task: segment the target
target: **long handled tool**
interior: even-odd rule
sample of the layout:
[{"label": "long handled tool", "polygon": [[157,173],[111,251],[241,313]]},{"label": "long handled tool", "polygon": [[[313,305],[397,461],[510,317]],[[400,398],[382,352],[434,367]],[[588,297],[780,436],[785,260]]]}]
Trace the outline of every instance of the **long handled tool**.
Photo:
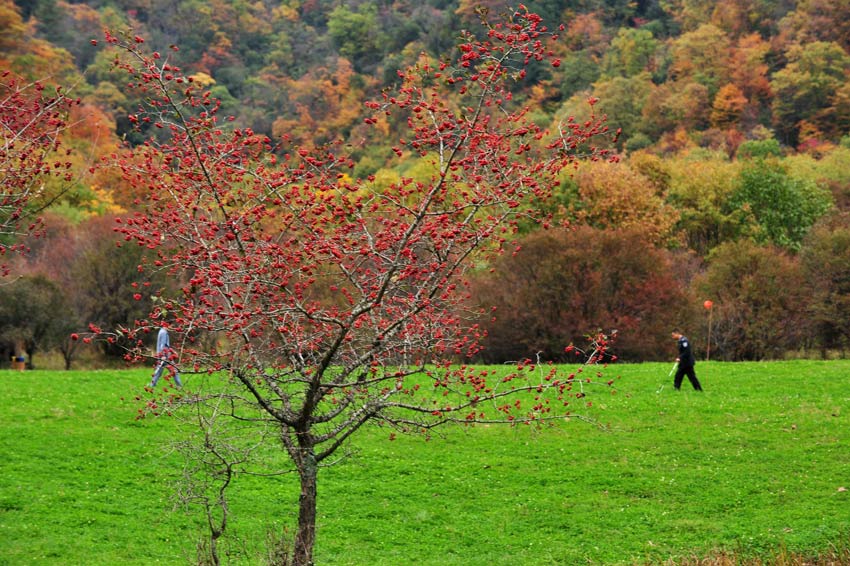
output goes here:
[{"label": "long handled tool", "polygon": [[[668,374],[668,379],[671,377],[677,368],[678,364],[678,360],[677,363],[676,361]],[[661,392],[662,391],[665,384],[663,382],[656,392],[657,394]]]}]

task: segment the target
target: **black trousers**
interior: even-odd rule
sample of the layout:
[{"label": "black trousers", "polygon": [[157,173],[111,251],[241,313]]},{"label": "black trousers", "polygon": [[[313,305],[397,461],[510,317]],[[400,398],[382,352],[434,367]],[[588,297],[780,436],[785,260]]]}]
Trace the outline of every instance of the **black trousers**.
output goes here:
[{"label": "black trousers", "polygon": [[674,379],[674,388],[678,391],[680,388],[684,377],[686,374],[690,382],[696,391],[702,391],[702,388],[695,374],[694,366],[684,367],[680,365],[677,370]]}]

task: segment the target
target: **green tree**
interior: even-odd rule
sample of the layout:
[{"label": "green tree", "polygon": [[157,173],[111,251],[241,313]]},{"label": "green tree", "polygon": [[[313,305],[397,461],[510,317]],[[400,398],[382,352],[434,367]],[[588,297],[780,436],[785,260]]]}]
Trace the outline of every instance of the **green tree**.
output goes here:
[{"label": "green tree", "polygon": [[136,21],[130,23],[138,28],[141,23],[149,34],[151,44],[165,47],[174,44],[180,44],[180,61],[184,64],[198,62],[209,45],[213,44],[217,32],[221,31],[214,17],[216,8],[221,6],[220,2],[217,7],[211,2],[199,0],[147,0],[141,5],[129,2],[126,8],[134,12]]},{"label": "green tree", "polygon": [[[609,126],[615,129],[622,129],[621,143],[625,142],[629,137],[640,132],[642,125],[641,110],[653,89],[653,86],[648,73],[642,73],[633,77],[617,77],[600,80],[593,85],[592,97],[599,99],[599,104],[592,110],[607,116]],[[586,101],[591,95],[585,91],[576,94],[562,104],[555,115],[556,122],[563,122],[570,116],[575,116],[578,121],[588,118],[591,110]]]},{"label": "green tree", "polygon": [[359,72],[381,60],[381,44],[383,36],[377,20],[377,7],[373,4],[367,3],[361,5],[356,12],[343,5],[338,6],[330,13],[328,23],[328,33],[342,56],[350,59]]},{"label": "green tree", "polygon": [[34,357],[37,352],[44,352],[56,347],[76,329],[77,321],[65,295],[57,284],[42,276],[24,276],[0,287],[0,339],[15,346],[16,356],[26,352],[29,368],[34,367]]},{"label": "green tree", "polygon": [[790,176],[781,161],[767,159],[756,159],[745,164],[741,172],[736,190],[729,202],[730,208],[745,211],[752,215],[758,227],[755,237],[757,241],[771,243],[790,250],[798,250],[810,227],[833,206],[831,195],[815,183]]},{"label": "green tree", "polygon": [[630,168],[636,172],[644,176],[652,187],[657,195],[664,196],[670,188],[671,176],[669,168],[664,160],[656,154],[645,151],[629,154],[627,162]]},{"label": "green tree", "polygon": [[605,55],[602,66],[604,75],[608,77],[629,77],[637,75],[645,71],[651,71],[655,63],[654,59],[660,43],[653,37],[652,31],[642,28],[621,28],[616,37],[612,40],[610,48]]},{"label": "green tree", "polygon": [[772,108],[774,124],[782,140],[790,145],[797,145],[802,121],[809,121],[824,132],[837,138],[840,134],[834,131],[829,110],[834,105],[836,93],[847,82],[850,71],[850,56],[837,43],[815,42],[807,45],[793,45],[786,54],[788,61],[786,67],[776,72],[771,79],[771,87],[774,93]]},{"label": "green tree", "polygon": [[569,53],[564,59],[561,65],[561,72],[556,75],[561,94],[564,98],[568,98],[582,91],[589,90],[594,82],[600,78],[600,68],[594,61],[594,55],[588,50],[581,50]]},{"label": "green tree", "polygon": [[679,212],[680,216],[677,228],[683,235],[687,247],[696,251],[703,258],[715,247],[725,241],[737,238],[742,231],[740,214],[728,209],[727,203],[735,189],[740,167],[727,159],[718,157],[710,158],[693,158],[686,155],[665,160],[670,176],[670,186],[667,196],[668,202]]},{"label": "green tree", "polygon": [[838,146],[818,156],[802,153],[786,157],[784,161],[788,167],[789,174],[795,177],[815,182],[831,192],[836,206],[839,210],[850,210],[850,168],[846,167],[850,160],[850,146]]},{"label": "green tree", "polygon": [[772,138],[761,140],[749,140],[740,144],[737,150],[737,157],[740,159],[763,159],[771,157],[778,158],[782,156],[782,148],[777,140]]},{"label": "green tree", "polygon": [[611,41],[610,29],[605,26],[597,12],[589,13],[576,13],[569,20],[563,36],[568,51],[562,58],[560,72],[555,75],[555,80],[559,81],[561,94],[565,99],[581,91],[588,90],[591,86],[601,75],[600,62]]},{"label": "green tree", "polygon": [[713,99],[720,87],[729,82],[731,73],[731,64],[732,44],[730,39],[724,31],[710,24],[705,24],[693,31],[685,33],[673,40],[670,51],[672,58],[672,62],[669,72],[672,79],[676,81],[695,82],[707,88],[709,100]]},{"label": "green tree", "polygon": [[70,3],[63,0],[40,0],[37,4],[34,15],[39,31],[39,35],[48,39],[53,45],[65,49],[72,54],[78,67],[83,68],[90,64],[96,52],[95,48],[90,44],[90,40],[99,36],[104,26],[99,11],[85,3]]}]

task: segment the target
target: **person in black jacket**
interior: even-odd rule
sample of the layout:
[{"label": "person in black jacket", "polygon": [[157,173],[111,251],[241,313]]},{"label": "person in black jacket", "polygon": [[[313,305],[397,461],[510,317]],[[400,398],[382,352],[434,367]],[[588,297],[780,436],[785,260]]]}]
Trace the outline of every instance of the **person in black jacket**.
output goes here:
[{"label": "person in black jacket", "polygon": [[702,387],[696,376],[694,367],[695,365],[695,360],[689,339],[677,331],[672,331],[672,338],[677,341],[679,355],[676,361],[678,365],[674,379],[674,389],[679,390],[685,374],[696,391],[702,391]]}]

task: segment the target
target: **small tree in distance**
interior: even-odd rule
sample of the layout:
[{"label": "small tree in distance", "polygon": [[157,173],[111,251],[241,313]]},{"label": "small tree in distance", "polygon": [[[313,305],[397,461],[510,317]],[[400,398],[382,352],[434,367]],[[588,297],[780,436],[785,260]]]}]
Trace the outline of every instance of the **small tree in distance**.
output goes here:
[{"label": "small tree in distance", "polygon": [[[424,60],[399,76],[400,89],[366,105],[373,114],[365,122],[375,124],[382,113],[409,130],[393,149],[399,158],[412,155],[433,161],[434,174],[428,183],[407,179],[378,191],[370,179],[353,181],[347,175],[354,163],[333,148],[291,151],[279,161],[268,138],[218,122],[217,102],[199,89],[160,53],[144,54],[142,38],[106,38],[119,49],[115,64],[132,74],[132,86],[146,92],[150,106],[130,118],[169,134],[125,153],[118,162],[127,181],[150,194],[147,210],[121,222],[118,229],[130,245],[147,246],[158,255],[145,269],[166,271],[183,284],[179,297],[160,295],[151,318],[121,332],[137,339],[161,324],[168,324],[181,364],[190,392],[149,398],[144,413],[188,409],[202,427],[235,425],[228,442],[244,438],[244,450],[229,446],[225,452],[239,456],[206,460],[226,468],[229,483],[236,460],[240,469],[260,466],[258,445],[282,445],[301,482],[298,517],[292,549],[292,565],[312,565],[315,536],[318,470],[365,424],[385,425],[402,432],[424,432],[448,423],[543,422],[570,416],[572,400],[585,394],[572,388],[581,377],[523,363],[505,377],[454,362],[476,353],[481,332],[464,317],[466,271],[500,249],[512,234],[513,221],[533,198],[546,198],[561,171],[583,153],[596,159],[607,154],[588,145],[592,138],[607,131],[601,119],[564,123],[552,136],[533,124],[512,98],[512,82],[524,79],[527,65],[560,64],[546,44],[554,37],[535,15],[521,9],[503,23],[487,27],[485,41],[464,35],[457,61],[434,64]],[[599,336],[589,360],[594,363],[604,357],[605,337]],[[227,520],[210,521],[214,545]],[[197,339],[200,335],[217,337],[212,347]],[[208,429],[202,436],[209,449],[213,444]]]}]

